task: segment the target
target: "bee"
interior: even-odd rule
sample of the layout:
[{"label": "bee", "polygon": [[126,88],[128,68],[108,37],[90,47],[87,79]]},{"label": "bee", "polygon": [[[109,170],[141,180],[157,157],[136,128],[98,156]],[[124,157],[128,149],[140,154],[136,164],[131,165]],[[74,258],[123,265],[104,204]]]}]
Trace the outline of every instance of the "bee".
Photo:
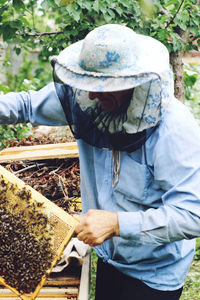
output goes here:
[{"label": "bee", "polygon": [[13,210],[14,210],[19,207],[19,204],[17,203],[15,203],[14,207],[13,205]]}]

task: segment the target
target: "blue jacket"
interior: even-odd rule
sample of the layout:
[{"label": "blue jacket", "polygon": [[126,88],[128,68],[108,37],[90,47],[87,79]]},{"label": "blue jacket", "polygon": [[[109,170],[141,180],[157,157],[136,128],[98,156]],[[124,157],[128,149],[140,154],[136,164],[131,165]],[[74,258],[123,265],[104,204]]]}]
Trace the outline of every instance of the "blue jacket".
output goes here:
[{"label": "blue jacket", "polygon": [[[141,148],[131,153],[120,152],[120,162],[119,179],[115,186],[112,185],[113,173],[113,164],[112,151],[95,147],[88,144],[81,139],[77,140],[79,148],[81,173],[81,192],[83,212],[91,208],[118,212],[120,237],[113,237],[95,248],[98,255],[124,273],[141,280],[152,288],[163,290],[174,290],[180,288],[183,284],[193,257],[195,245],[195,237],[200,236],[200,130],[192,115],[185,106],[176,100],[172,99],[157,128]],[[22,122],[30,122],[34,125],[67,125],[64,112],[55,92],[53,82],[37,92],[31,92],[11,93],[0,96],[0,124],[10,124]]]}]

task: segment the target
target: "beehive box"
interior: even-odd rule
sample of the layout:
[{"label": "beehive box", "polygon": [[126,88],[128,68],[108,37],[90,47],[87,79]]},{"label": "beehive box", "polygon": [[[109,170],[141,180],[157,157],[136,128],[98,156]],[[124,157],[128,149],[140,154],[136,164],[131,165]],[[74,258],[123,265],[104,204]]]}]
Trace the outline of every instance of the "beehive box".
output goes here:
[{"label": "beehive box", "polygon": [[[84,263],[81,269],[81,275],[79,279],[77,273],[74,280],[70,281],[72,274],[65,274],[65,276],[60,278],[59,277],[53,280],[50,278],[46,283],[39,294],[36,299],[57,299],[77,299],[84,300],[89,299],[88,293],[89,289],[89,265],[90,255],[84,259]],[[59,151],[60,158],[69,157],[77,157],[77,147],[74,143],[70,143],[70,145],[54,145],[36,146],[28,147],[24,147],[8,149],[3,150],[3,154],[0,158],[2,162],[9,162],[9,161],[22,159],[24,157],[31,160],[35,160],[43,158],[44,159],[50,159],[58,156],[57,153]],[[5,299],[15,299],[12,293],[6,288],[2,288],[0,291],[0,299],[3,299],[5,296]],[[70,148],[73,150],[70,156]],[[28,152],[32,153],[29,158]],[[73,285],[74,281],[75,279],[75,286]],[[24,155],[25,151],[27,153]],[[85,274],[83,277],[83,273]],[[21,298],[16,298],[17,299]]]}]

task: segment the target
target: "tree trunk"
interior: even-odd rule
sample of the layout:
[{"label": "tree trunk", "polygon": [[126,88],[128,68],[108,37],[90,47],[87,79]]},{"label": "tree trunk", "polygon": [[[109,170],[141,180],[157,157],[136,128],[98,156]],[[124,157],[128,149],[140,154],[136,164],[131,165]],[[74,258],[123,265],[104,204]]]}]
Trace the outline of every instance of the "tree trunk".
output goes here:
[{"label": "tree trunk", "polygon": [[173,51],[170,55],[170,62],[172,66],[175,77],[174,80],[174,91],[175,97],[179,100],[184,103],[185,99],[184,79],[184,75],[183,64],[182,60],[183,54],[182,54],[178,51],[174,52]]},{"label": "tree trunk", "polygon": [[174,74],[175,74],[174,87],[174,91],[175,97],[179,100],[184,103],[185,99],[184,77],[183,61],[182,60],[184,53],[185,55],[185,50],[189,37],[189,27],[187,31],[184,31],[179,28],[176,28],[176,31],[179,35],[181,40],[184,42],[185,46],[181,51],[171,52],[170,55],[170,62],[172,66]]}]

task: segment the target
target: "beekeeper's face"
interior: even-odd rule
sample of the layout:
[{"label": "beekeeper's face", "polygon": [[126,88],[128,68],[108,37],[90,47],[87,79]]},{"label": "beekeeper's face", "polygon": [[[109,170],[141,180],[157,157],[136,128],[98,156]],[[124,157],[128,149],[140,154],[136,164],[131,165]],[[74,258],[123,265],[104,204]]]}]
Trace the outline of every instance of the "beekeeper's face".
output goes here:
[{"label": "beekeeper's face", "polygon": [[90,100],[98,99],[103,109],[109,111],[113,111],[117,109],[130,100],[132,96],[133,92],[133,89],[134,88],[126,90],[113,92],[89,92],[89,94],[88,95]]}]

